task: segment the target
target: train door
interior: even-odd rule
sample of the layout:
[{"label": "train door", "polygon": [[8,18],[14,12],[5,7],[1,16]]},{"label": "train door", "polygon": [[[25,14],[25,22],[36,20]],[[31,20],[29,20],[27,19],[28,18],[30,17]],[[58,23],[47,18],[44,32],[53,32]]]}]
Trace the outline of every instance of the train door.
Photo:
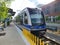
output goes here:
[{"label": "train door", "polygon": [[23,15],[23,23],[24,25],[28,25],[28,17],[26,12],[24,12]]},{"label": "train door", "polygon": [[23,25],[23,16],[24,15],[20,14],[20,24]]},{"label": "train door", "polygon": [[23,19],[24,17],[23,21],[25,26],[27,27],[31,25],[31,21],[30,16],[28,11],[27,10],[24,12]]}]

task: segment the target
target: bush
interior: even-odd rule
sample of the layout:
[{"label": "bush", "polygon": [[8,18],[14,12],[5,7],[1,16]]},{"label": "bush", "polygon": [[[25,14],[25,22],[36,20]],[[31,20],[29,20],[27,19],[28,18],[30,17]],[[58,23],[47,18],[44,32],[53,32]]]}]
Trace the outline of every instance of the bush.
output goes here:
[{"label": "bush", "polygon": [[59,15],[56,19],[56,20],[60,20],[60,16]]}]

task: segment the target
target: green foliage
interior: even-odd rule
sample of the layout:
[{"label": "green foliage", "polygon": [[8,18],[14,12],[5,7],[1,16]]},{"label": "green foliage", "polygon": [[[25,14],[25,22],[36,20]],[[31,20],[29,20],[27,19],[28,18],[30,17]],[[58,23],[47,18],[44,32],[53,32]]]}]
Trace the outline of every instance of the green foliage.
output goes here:
[{"label": "green foliage", "polygon": [[9,7],[12,1],[15,1],[13,0],[0,0],[0,2],[5,2],[6,6]]},{"label": "green foliage", "polygon": [[60,20],[60,16],[59,16],[55,19]]},{"label": "green foliage", "polygon": [[45,16],[45,20],[48,21],[48,16]]},{"label": "green foliage", "polygon": [[19,15],[15,17],[17,22],[20,22],[20,16]]},{"label": "green foliage", "polygon": [[0,0],[0,2],[10,2],[14,0],[12,0]]},{"label": "green foliage", "polygon": [[12,0],[0,0],[0,21],[4,21],[6,17],[7,19],[8,15],[8,8],[7,7],[9,6],[6,6],[11,4],[11,1],[14,1]]},{"label": "green foliage", "polygon": [[8,7],[7,9],[5,2],[1,2],[0,5],[1,3],[0,10],[0,21],[2,21],[6,18],[7,18]]}]

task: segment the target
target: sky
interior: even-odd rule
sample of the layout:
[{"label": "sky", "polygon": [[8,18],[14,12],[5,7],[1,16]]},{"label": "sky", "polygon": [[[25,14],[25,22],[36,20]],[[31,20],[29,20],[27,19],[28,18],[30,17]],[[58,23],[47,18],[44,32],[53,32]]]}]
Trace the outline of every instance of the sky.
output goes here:
[{"label": "sky", "polygon": [[20,11],[25,8],[28,7],[36,8],[35,7],[37,6],[35,5],[42,4],[47,4],[55,0],[14,0],[16,1],[12,2],[10,8],[11,8],[16,12],[17,12],[15,15],[15,17],[18,13]]},{"label": "sky", "polygon": [[33,8],[37,6],[35,5],[42,4],[47,4],[55,0],[14,0],[16,1],[12,2],[10,8],[11,8],[15,11],[18,11],[24,9],[26,7],[33,7]]},{"label": "sky", "polygon": [[13,3],[12,1],[11,8],[15,10],[13,11],[21,10],[25,8],[26,7],[35,7],[34,3],[31,2],[27,0],[15,0]]}]

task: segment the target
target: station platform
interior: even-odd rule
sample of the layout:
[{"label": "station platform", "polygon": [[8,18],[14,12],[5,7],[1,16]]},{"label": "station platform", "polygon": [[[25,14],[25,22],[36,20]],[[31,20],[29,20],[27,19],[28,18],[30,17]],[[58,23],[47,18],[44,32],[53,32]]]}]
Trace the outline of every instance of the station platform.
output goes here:
[{"label": "station platform", "polygon": [[23,38],[21,37],[22,35],[18,33],[16,26],[15,27],[14,23],[10,23],[12,24],[6,28],[5,29],[6,35],[2,36],[0,36],[0,45],[26,45],[26,43],[25,43]]}]

